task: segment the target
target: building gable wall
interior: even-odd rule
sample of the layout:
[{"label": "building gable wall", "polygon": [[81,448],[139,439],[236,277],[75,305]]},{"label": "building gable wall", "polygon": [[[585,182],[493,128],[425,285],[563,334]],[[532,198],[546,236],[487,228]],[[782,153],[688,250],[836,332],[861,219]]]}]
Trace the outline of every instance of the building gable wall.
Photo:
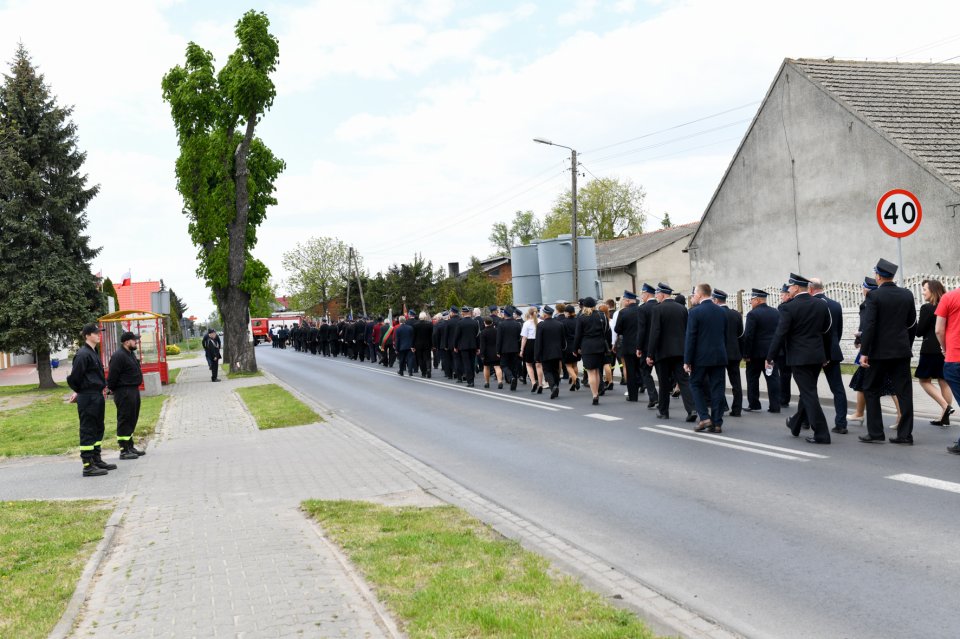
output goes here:
[{"label": "building gable wall", "polygon": [[905,188],[917,194],[924,209],[920,230],[902,242],[906,273],[960,274],[960,217],[954,217],[950,205],[960,202],[960,195],[936,175],[927,170],[787,63],[783,68],[708,209],[689,249],[692,280],[712,282],[728,291],[780,282],[790,271],[829,280],[857,281],[870,271],[880,256],[897,262],[896,240],[883,233],[876,222],[876,200],[892,188]]}]

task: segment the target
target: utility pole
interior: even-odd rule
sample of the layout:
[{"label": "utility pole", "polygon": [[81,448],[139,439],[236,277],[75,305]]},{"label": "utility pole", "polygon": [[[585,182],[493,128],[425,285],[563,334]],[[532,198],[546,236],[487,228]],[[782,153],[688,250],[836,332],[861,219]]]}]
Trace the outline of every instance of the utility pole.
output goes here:
[{"label": "utility pole", "polygon": [[355,252],[352,246],[349,249],[349,260],[352,262],[355,276],[357,281],[361,302],[363,315],[367,316],[363,291],[358,268],[358,265]]},{"label": "utility pole", "polygon": [[578,261],[578,226],[577,221],[578,213],[577,190],[577,150],[571,149],[572,197],[572,266],[573,288],[573,300],[579,300],[578,287],[579,274]]}]

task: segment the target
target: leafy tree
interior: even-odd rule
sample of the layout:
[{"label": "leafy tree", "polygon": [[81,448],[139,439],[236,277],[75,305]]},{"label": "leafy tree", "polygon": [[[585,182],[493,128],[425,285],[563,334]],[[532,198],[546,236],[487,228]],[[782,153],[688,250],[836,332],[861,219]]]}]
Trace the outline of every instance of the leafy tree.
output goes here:
[{"label": "leafy tree", "polygon": [[541,236],[542,230],[542,225],[532,210],[522,211],[515,211],[514,217],[509,227],[504,223],[495,223],[492,228],[491,234],[488,238],[493,246],[497,248],[499,254],[509,255],[511,247],[515,245],[526,245]]},{"label": "leafy tree", "polygon": [[277,294],[276,286],[267,280],[251,294],[249,305],[249,313],[250,317],[269,317],[274,311],[277,304],[276,300]]},{"label": "leafy tree", "polygon": [[[582,235],[592,235],[599,241],[603,241],[642,233],[646,216],[643,204],[645,193],[641,187],[634,186],[629,180],[624,181],[614,178],[599,178],[591,181],[578,191],[578,233]],[[570,189],[559,196],[551,212],[545,220],[542,237],[546,239],[556,237],[561,234],[569,234],[571,230],[572,202]]]},{"label": "leafy tree", "polygon": [[476,307],[497,303],[497,283],[490,279],[483,270],[480,261],[475,257],[471,257],[470,266],[463,283],[462,296],[468,305]]},{"label": "leafy tree", "polygon": [[41,74],[37,73],[24,46],[19,46],[0,90],[0,301],[0,350],[14,352],[31,349],[36,355],[40,388],[55,388],[50,366],[50,351],[77,340],[83,324],[94,321],[104,302],[89,264],[101,250],[90,246],[88,236],[83,234],[88,224],[85,209],[100,187],[87,187],[87,176],[80,173],[87,154],[77,150],[76,126],[69,120],[73,108],[59,106]]},{"label": "leafy tree", "polygon": [[509,255],[512,244],[512,238],[507,224],[502,222],[498,222],[493,225],[491,233],[488,238],[490,242],[497,250],[499,254]]},{"label": "leafy tree", "polygon": [[665,212],[663,217],[661,221],[661,226],[665,229],[672,228],[673,224],[670,218],[669,212]]},{"label": "leafy tree", "polygon": [[177,343],[183,339],[182,321],[181,320],[184,316],[187,309],[187,305],[183,301],[175,292],[172,288],[169,290],[170,300],[170,316],[168,321],[167,334],[167,339],[168,343]]},{"label": "leafy tree", "polygon": [[298,308],[308,308],[320,303],[322,310],[322,315],[326,315],[329,302],[340,294],[344,281],[350,277],[350,268],[348,262],[349,247],[339,239],[328,237],[309,238],[304,243],[298,243],[294,249],[283,254],[282,263],[287,275],[287,283]]},{"label": "leafy tree", "polygon": [[172,68],[162,79],[163,99],[169,103],[181,150],[176,165],[177,185],[184,202],[191,238],[198,249],[199,266],[197,272],[210,289],[224,320],[225,337],[224,354],[232,372],[257,370],[255,354],[248,337],[250,297],[261,292],[270,275],[267,267],[250,254],[257,241],[257,228],[264,220],[268,206],[276,204],[274,181],[285,166],[255,134],[256,126],[272,104],[277,91],[270,77],[275,70],[279,54],[278,40],[268,31],[269,20],[263,12],[248,11],[234,26],[239,45],[218,73],[214,73],[213,54],[192,42],[187,45],[185,65]]},{"label": "leafy tree", "polygon": [[102,287],[102,291],[105,295],[114,298],[114,311],[119,310],[120,307],[118,295],[112,281],[108,276],[103,282]]}]

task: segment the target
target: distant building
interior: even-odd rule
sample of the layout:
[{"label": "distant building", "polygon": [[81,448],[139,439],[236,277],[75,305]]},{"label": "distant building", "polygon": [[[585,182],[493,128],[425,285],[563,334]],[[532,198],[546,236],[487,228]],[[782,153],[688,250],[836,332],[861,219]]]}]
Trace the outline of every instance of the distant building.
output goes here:
[{"label": "distant building", "polygon": [[685,251],[689,238],[695,231],[698,222],[597,243],[598,268],[604,297],[619,298],[625,290],[638,292],[645,281],[655,286],[659,282],[669,283],[676,291],[685,293],[691,288],[690,261]]},{"label": "distant building", "polygon": [[[480,261],[481,269],[487,277],[499,284],[507,284],[511,282],[512,278],[512,273],[511,260],[509,256],[493,256]],[[448,276],[464,279],[468,276],[469,270],[460,271],[458,262],[450,262],[448,265]]]},{"label": "distant building", "polygon": [[897,241],[883,232],[877,223],[877,202],[884,193],[897,188],[909,190],[920,199],[923,217],[918,231],[902,240],[904,275],[930,274],[944,276],[960,274],[960,89],[960,65],[791,59],[784,60],[761,106],[717,188],[688,247],[692,280],[709,282],[728,291],[778,285],[792,272],[829,281],[859,282],[881,256],[897,263]]},{"label": "distant building", "polygon": [[118,311],[127,310],[135,310],[152,311],[151,294],[161,290],[161,285],[160,281],[146,281],[144,282],[132,282],[127,285],[117,285],[115,288],[119,304]]}]

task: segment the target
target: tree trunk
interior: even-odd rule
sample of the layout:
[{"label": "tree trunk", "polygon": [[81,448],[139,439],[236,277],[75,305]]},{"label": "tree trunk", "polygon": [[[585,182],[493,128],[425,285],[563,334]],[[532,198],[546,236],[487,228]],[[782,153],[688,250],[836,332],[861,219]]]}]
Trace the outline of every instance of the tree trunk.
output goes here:
[{"label": "tree trunk", "polygon": [[57,384],[53,381],[52,370],[50,364],[50,352],[48,347],[40,350],[35,351],[37,362],[37,369],[39,377],[39,389],[52,389],[57,388]]},{"label": "tree trunk", "polygon": [[230,373],[243,372],[257,372],[257,365],[252,341],[248,340],[249,330],[249,309],[250,295],[237,287],[228,291],[226,305],[222,310],[224,317],[224,337],[226,344],[231,347],[224,350],[225,361],[229,364]]}]

